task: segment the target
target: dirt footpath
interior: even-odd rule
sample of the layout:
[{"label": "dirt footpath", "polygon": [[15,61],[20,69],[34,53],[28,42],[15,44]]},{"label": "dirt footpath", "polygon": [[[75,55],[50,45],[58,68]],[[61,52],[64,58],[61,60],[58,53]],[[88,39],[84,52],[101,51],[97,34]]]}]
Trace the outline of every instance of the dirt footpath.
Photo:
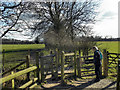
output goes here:
[{"label": "dirt footpath", "polygon": [[55,82],[57,81],[51,81],[45,82],[47,83],[41,86],[43,87],[39,86],[35,88],[44,89],[48,88],[51,89],[56,90],[57,89],[61,89],[66,90],[67,89],[72,90],[73,88],[73,90],[77,89],[82,90],[87,90],[85,89],[90,90],[88,89],[92,90],[91,89],[107,90],[111,89],[109,90],[116,90],[116,81],[113,81],[109,79],[101,79],[101,81],[95,83],[94,80],[95,79],[82,79],[78,80],[71,80],[67,82],[67,85],[62,86],[61,84],[60,86],[60,81]]}]

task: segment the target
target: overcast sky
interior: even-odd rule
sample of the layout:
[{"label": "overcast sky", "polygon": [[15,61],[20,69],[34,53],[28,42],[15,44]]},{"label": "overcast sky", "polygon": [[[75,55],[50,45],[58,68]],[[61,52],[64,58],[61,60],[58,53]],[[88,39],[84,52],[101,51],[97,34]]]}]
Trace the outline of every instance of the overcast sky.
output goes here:
[{"label": "overcast sky", "polygon": [[[117,38],[118,36],[118,3],[120,0],[102,0],[101,4],[98,10],[100,12],[97,18],[98,22],[94,25],[93,30],[95,33],[95,35],[98,35],[103,37],[107,36]],[[15,39],[19,39],[22,38],[20,39],[25,39],[27,38],[16,33],[17,38]]]},{"label": "overcast sky", "polygon": [[98,17],[98,20],[101,20],[97,22],[94,26],[93,31],[95,31],[95,34],[105,37],[105,36],[109,36],[110,37],[111,36],[117,38],[118,36],[118,3],[120,0],[103,0],[101,5],[100,6],[100,10],[99,8],[100,13]]}]

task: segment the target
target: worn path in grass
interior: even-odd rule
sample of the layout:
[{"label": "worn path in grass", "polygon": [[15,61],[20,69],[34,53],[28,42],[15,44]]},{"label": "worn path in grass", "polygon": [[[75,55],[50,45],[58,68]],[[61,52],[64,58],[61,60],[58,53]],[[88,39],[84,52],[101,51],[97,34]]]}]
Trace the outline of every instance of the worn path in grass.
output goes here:
[{"label": "worn path in grass", "polygon": [[106,78],[102,79],[98,82],[94,82],[95,78],[89,78],[91,79],[86,78],[88,79],[83,79],[77,78],[77,80],[72,79],[68,79],[67,82],[67,84],[63,86],[61,86],[60,81],[61,80],[56,81],[51,79],[50,76],[47,76],[47,80],[46,83],[41,86],[37,86],[34,88],[46,89],[47,88],[56,90],[54,89],[66,89],[64,90],[69,89],[71,90],[72,88],[73,90],[77,89],[82,90],[95,89],[99,90],[97,89],[103,90],[107,90],[111,89],[112,90],[116,90],[116,81],[114,81],[111,79]]}]

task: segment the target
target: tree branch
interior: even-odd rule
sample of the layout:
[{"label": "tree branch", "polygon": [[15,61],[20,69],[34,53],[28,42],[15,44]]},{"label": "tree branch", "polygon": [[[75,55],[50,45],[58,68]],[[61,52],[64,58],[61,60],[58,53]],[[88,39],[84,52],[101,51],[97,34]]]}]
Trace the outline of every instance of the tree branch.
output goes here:
[{"label": "tree branch", "polygon": [[8,28],[0,37],[1,39],[4,35],[5,37],[5,34],[9,32],[12,28],[13,27],[14,27],[19,19],[20,16],[23,11],[24,10],[22,10],[17,17],[17,18],[13,25]]}]

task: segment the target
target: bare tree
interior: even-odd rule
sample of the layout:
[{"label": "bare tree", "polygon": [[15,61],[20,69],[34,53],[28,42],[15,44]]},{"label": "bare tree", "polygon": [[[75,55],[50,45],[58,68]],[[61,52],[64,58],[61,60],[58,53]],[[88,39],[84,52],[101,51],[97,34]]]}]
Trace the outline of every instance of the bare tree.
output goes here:
[{"label": "bare tree", "polygon": [[[96,10],[98,6],[98,3],[93,0],[82,0],[84,1],[74,2],[48,2],[34,3],[36,6],[35,10],[38,15],[39,13],[39,18],[41,21],[37,23],[32,31],[33,31],[34,35],[38,34],[38,31],[40,35],[41,34],[45,32],[50,33],[48,34],[45,33],[48,39],[49,40],[46,40],[51,42],[50,38],[51,39],[55,38],[54,39],[52,43],[57,44],[57,45],[60,44],[64,45],[63,44],[62,40],[66,41],[65,38],[68,38],[72,40],[78,36],[80,36],[84,35],[88,32],[87,28],[89,28],[91,24],[94,24],[96,20],[96,18],[95,18],[97,14]],[[49,34],[52,33],[54,34]]]},{"label": "bare tree", "polygon": [[[74,1],[74,2],[32,2],[22,2],[14,3],[10,4],[2,2],[0,4],[2,8],[0,10],[1,10],[0,14],[0,18],[3,24],[3,26],[1,26],[2,30],[1,32],[0,30],[1,36],[1,38],[7,34],[9,31],[9,33],[12,31],[19,31],[17,32],[23,31],[23,32],[28,30],[28,33],[24,33],[27,35],[31,35],[34,37],[43,35],[47,38],[49,42],[51,38],[50,37],[54,38],[54,40],[53,41],[53,43],[58,45],[59,44],[61,45],[67,41],[67,43],[69,39],[70,41],[68,42],[72,43],[76,37],[81,36],[81,37],[85,35],[88,31],[88,28],[92,25],[90,24],[94,24],[96,20],[96,16],[97,14],[96,10],[98,6],[98,2],[95,0],[82,0],[78,2],[75,0]],[[34,21],[30,21],[33,17]],[[54,42],[54,41],[58,41],[56,42]],[[32,31],[29,31],[30,30]],[[46,37],[47,36],[49,37]]]},{"label": "bare tree", "polygon": [[[29,18],[31,17],[28,15],[30,11],[29,6],[30,2],[28,3],[29,2],[24,2],[21,0],[22,1],[18,1],[8,2],[0,1],[0,29],[1,27],[0,32],[0,38],[5,37],[9,36],[7,35],[9,34],[13,34],[13,32],[16,33],[16,32],[20,32],[22,34],[23,31],[25,34],[23,35],[31,35],[29,34],[30,32],[31,31],[27,29],[30,29],[31,28],[29,23],[28,22],[28,21],[25,16],[27,16]],[[27,33],[24,32],[27,31],[28,30],[29,32]]]}]

